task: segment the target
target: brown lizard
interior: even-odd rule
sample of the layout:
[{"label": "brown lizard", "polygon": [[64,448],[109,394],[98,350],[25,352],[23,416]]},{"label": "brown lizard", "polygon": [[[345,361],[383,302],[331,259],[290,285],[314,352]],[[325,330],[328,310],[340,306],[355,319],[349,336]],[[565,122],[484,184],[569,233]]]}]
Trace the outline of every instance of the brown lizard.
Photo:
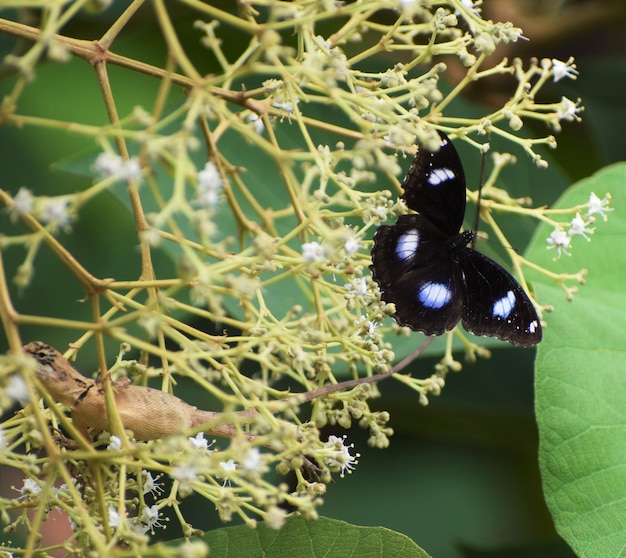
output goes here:
[{"label": "brown lizard", "polygon": [[[238,432],[233,424],[219,423],[221,413],[201,410],[172,395],[153,388],[133,385],[128,378],[120,378],[112,383],[116,407],[124,429],[132,431],[137,440],[151,440],[163,438],[205,424],[211,427],[204,430],[207,434],[231,438]],[[74,425],[88,441],[92,435],[110,428],[106,410],[105,392],[102,386],[94,380],[84,376],[78,371],[54,348],[40,341],[34,341],[24,346],[22,350],[36,361],[35,374],[40,382],[54,400],[63,404],[71,410]],[[402,368],[425,349],[433,338],[429,338],[415,353],[384,373],[328,385],[305,393],[297,394],[276,402],[299,404],[345,389],[350,389],[361,384],[384,380]],[[238,417],[250,420],[259,414],[255,408],[236,412]]]},{"label": "brown lizard", "polygon": [[[137,440],[152,440],[179,433],[189,428],[219,419],[220,413],[200,410],[175,396],[152,388],[133,385],[128,378],[121,378],[111,383],[118,411],[124,429],[131,430]],[[24,346],[22,350],[36,361],[35,374],[52,398],[68,407],[72,412],[73,423],[86,439],[91,439],[90,433],[97,433],[109,429],[104,390],[95,380],[85,377],[72,366],[56,349],[40,341],[34,341]],[[231,438],[236,432],[233,426],[228,424],[216,424],[206,433]],[[239,412],[249,416],[258,413],[255,409]]]}]

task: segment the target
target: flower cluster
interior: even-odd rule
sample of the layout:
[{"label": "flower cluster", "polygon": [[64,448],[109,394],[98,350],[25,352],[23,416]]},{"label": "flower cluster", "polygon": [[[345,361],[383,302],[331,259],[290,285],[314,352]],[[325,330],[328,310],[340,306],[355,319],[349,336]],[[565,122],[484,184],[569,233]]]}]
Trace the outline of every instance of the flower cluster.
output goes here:
[{"label": "flower cluster", "polygon": [[590,239],[588,235],[592,234],[596,229],[590,226],[595,220],[595,215],[599,215],[605,222],[607,219],[607,213],[613,210],[609,208],[610,198],[610,194],[605,195],[601,200],[595,193],[592,193],[588,201],[580,210],[584,210],[585,219],[578,210],[571,222],[564,226],[558,225],[547,239],[548,249],[556,249],[555,259],[560,258],[562,254],[569,255],[568,249],[574,237],[580,236],[589,241]]},{"label": "flower cluster", "polygon": [[[388,325],[389,309],[369,276],[371,239],[376,226],[408,210],[398,198],[401,172],[409,167],[416,143],[435,150],[440,143],[435,127],[464,136],[474,145],[488,133],[519,144],[538,166],[546,166],[536,147],[554,145],[554,137],[519,137],[514,133],[531,120],[543,121],[551,130],[580,119],[581,101],[538,102],[543,84],[577,77],[574,60],[508,61],[486,67],[485,59],[500,47],[525,38],[512,23],[483,20],[478,2],[433,3],[405,0],[388,3],[389,13],[380,19],[381,2],[364,0],[339,11],[333,2],[252,2],[241,3],[240,16],[211,5],[210,13],[198,6],[196,37],[211,55],[194,58],[169,32],[162,34],[172,63],[161,69],[125,59],[123,65],[162,79],[155,106],[134,109],[128,117],[118,119],[107,79],[98,74],[112,126],[58,126],[97,141],[104,151],[83,161],[94,179],[80,191],[63,196],[22,186],[12,197],[0,190],[0,198],[15,221],[22,220],[30,231],[0,238],[0,242],[23,245],[27,254],[14,279],[21,288],[29,286],[38,250],[47,249],[77,278],[75,300],[86,300],[82,317],[41,315],[39,325],[66,330],[80,361],[84,344],[99,349],[99,366],[110,362],[109,343],[116,340],[123,348],[111,368],[100,372],[106,396],[109,379],[145,386],[148,381],[179,397],[187,380],[194,388],[189,393],[212,407],[207,424],[187,424],[185,432],[145,442],[119,430],[87,442],[61,403],[44,394],[45,406],[30,401],[38,383],[18,356],[0,357],[0,407],[31,403],[28,410],[8,419],[0,429],[0,451],[7,462],[27,473],[19,498],[1,500],[2,507],[22,514],[12,523],[31,525],[25,507],[57,508],[68,515],[78,543],[100,556],[119,543],[138,556],[147,548],[148,534],[165,527],[169,510],[189,537],[184,506],[191,493],[207,499],[226,523],[236,516],[253,526],[258,519],[280,529],[290,509],[314,519],[332,475],[354,472],[360,456],[343,436],[322,437],[319,429],[328,424],[347,429],[355,423],[369,431],[369,445],[383,448],[389,444],[388,412],[371,410],[369,401],[378,394],[373,378],[393,372],[394,351],[387,333],[407,334],[407,329]],[[137,234],[124,240],[136,259],[114,278],[93,276],[89,256],[98,251],[89,246],[81,258],[70,253],[60,232],[70,232],[85,204],[107,195],[122,201]],[[463,88],[442,87],[442,76],[451,63],[460,67],[472,84],[495,74],[512,76],[517,86],[511,100],[481,117],[452,118],[446,110]],[[577,208],[570,224],[558,224],[548,242],[560,257],[576,235],[589,239],[594,219],[609,212],[609,195]],[[443,390],[446,372],[461,366],[447,354],[434,375],[424,380],[397,375],[397,379],[416,390],[423,405]],[[85,56],[75,40],[57,35],[60,29],[71,29],[52,7],[43,9],[40,49],[50,50],[46,37],[56,36],[69,55]],[[488,201],[501,209],[546,216],[491,186]],[[3,323],[14,346],[22,330],[10,300],[0,300]],[[112,41],[135,14],[128,9],[103,36]],[[235,28],[242,48],[225,50],[221,36]],[[118,222],[113,218],[96,237],[117,240]],[[101,60],[116,49],[99,43],[92,60]],[[21,73],[31,75],[35,57],[24,57]],[[319,22],[330,20],[333,35],[321,36]],[[274,475],[295,475],[295,487],[276,479]],[[27,447],[38,451],[37,458],[13,451]],[[132,346],[136,361],[121,358]],[[121,60],[112,56],[99,71]],[[51,434],[63,430],[75,441]],[[221,439],[209,443],[204,432]],[[67,447],[47,455],[59,443]],[[156,28],[169,30],[172,21]]]}]

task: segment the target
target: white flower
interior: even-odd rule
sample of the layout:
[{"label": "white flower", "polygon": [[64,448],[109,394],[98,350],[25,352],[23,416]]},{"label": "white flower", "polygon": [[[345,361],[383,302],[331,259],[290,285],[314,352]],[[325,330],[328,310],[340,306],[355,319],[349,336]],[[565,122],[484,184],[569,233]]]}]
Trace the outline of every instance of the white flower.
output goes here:
[{"label": "white flower", "polygon": [[150,246],[155,247],[159,246],[162,240],[161,235],[159,230],[153,227],[149,227],[140,232],[141,239],[147,242]]},{"label": "white flower", "polygon": [[369,217],[374,220],[384,222],[387,218],[387,207],[383,205],[379,205],[377,206],[370,206],[369,211]]},{"label": "white flower", "polygon": [[109,526],[114,528],[118,526],[119,524],[119,514],[116,509],[112,506],[111,505],[107,507],[108,514],[108,518]]},{"label": "white flower", "polygon": [[316,263],[323,262],[327,256],[327,252],[325,248],[318,242],[310,242],[302,245],[302,252],[303,258],[306,263]]},{"label": "white flower", "polygon": [[348,294],[358,298],[365,299],[371,296],[369,290],[368,292],[367,283],[365,277],[359,277],[361,278],[356,278],[351,281],[344,286],[347,288]]},{"label": "white flower", "polygon": [[222,179],[216,166],[213,162],[209,161],[205,165],[204,169],[198,173],[198,185],[200,189],[221,189],[223,184]]},{"label": "white flower", "polygon": [[367,320],[365,316],[361,316],[353,323],[356,325],[360,325],[362,324],[365,331],[366,335],[372,336],[375,332],[376,328],[380,325],[370,320]]},{"label": "white flower", "polygon": [[593,218],[586,222],[578,212],[571,222],[570,227],[568,231],[569,236],[573,236],[578,235],[583,236],[586,240],[591,240],[585,235],[594,233],[594,228],[587,227],[593,222]]},{"label": "white flower", "polygon": [[188,463],[186,464],[180,465],[173,468],[171,476],[173,479],[178,481],[182,483],[188,483],[197,480],[198,474],[196,467],[192,464]]},{"label": "white flower", "polygon": [[136,157],[133,157],[126,161],[125,161],[118,176],[120,179],[129,181],[130,180],[136,180],[141,178],[142,172],[140,164]]},{"label": "white flower", "polygon": [[253,113],[248,116],[247,121],[252,124],[254,128],[257,135],[261,135],[265,131],[265,127],[263,121],[256,113]]},{"label": "white flower", "polygon": [[353,443],[348,446],[344,445],[345,436],[339,437],[331,435],[326,443],[324,444],[324,448],[330,451],[325,458],[325,463],[330,467],[338,467],[341,471],[340,476],[343,477],[346,470],[350,473],[358,462],[359,453],[354,456],[350,455],[350,449],[353,448]]},{"label": "white flower", "polygon": [[165,491],[160,484],[156,482],[156,479],[154,479],[149,471],[142,471],[145,478],[143,485],[143,494],[151,493],[153,497],[157,497],[161,493]]},{"label": "white flower", "polygon": [[68,486],[65,482],[58,487],[58,488],[53,486],[51,489],[52,492],[56,497],[60,499],[65,498],[70,498],[70,494]]},{"label": "white flower", "polygon": [[223,186],[223,180],[215,164],[209,161],[205,165],[204,169],[198,173],[198,192],[194,202],[202,207],[211,208],[215,207],[219,203]]},{"label": "white flower", "polygon": [[559,120],[574,121],[580,121],[581,119],[577,114],[582,111],[584,107],[579,106],[580,100],[575,102],[563,96],[559,105],[556,111]]},{"label": "white flower", "polygon": [[[289,113],[293,113],[294,111],[294,105],[292,102],[286,101],[282,99],[277,99],[272,105],[273,107],[278,109],[283,110]],[[300,101],[296,100],[296,104]]]},{"label": "white flower", "polygon": [[28,478],[24,479],[22,488],[19,491],[21,495],[19,499],[29,500],[27,501],[35,500],[41,492],[41,488],[37,482],[32,479]]},{"label": "white flower", "polygon": [[122,444],[121,440],[118,436],[112,435],[110,438],[109,445],[108,443],[107,449],[113,451],[117,451],[121,450],[122,446]]},{"label": "white flower", "polygon": [[607,221],[607,215],[604,213],[614,210],[608,207],[611,198],[610,194],[606,194],[604,198],[601,199],[593,193],[591,193],[589,199],[588,204],[588,209],[586,215],[591,216],[597,214],[601,215],[604,221]]},{"label": "white flower", "polygon": [[141,178],[141,167],[137,158],[133,157],[126,161],[121,156],[117,154],[107,152],[103,152],[99,154],[94,163],[94,168],[101,176],[106,177],[112,176],[119,180],[131,180]]},{"label": "white flower", "polygon": [[221,469],[227,472],[235,471],[237,469],[237,465],[233,458],[228,460],[219,462],[219,465]]},{"label": "white flower", "polygon": [[563,62],[556,59],[552,59],[552,65],[554,82],[558,81],[565,77],[576,79],[579,73],[576,69],[576,65],[573,63],[575,58],[571,57],[565,62]]},{"label": "white flower", "polygon": [[547,240],[548,245],[548,249],[556,248],[557,253],[555,258],[560,258],[561,254],[564,253],[569,256],[567,249],[569,246],[571,241],[571,237],[564,231],[559,229],[555,229]]},{"label": "white flower", "polygon": [[5,389],[5,393],[9,398],[18,401],[23,406],[30,402],[30,398],[27,385],[23,378],[17,374],[13,374],[10,378]]},{"label": "white flower", "polygon": [[244,472],[252,476],[259,476],[265,472],[267,468],[259,448],[253,447],[248,450],[241,464]]},{"label": "white flower", "polygon": [[265,518],[265,524],[272,529],[278,530],[281,529],[285,522],[287,514],[285,510],[277,506],[271,506],[267,511]]},{"label": "white flower", "polygon": [[[237,465],[233,458],[228,460],[219,462],[219,465],[222,470],[228,473],[237,470]],[[226,475],[221,477],[226,480],[224,480],[223,486],[230,485],[230,481]]]},{"label": "white flower", "polygon": [[123,161],[122,157],[116,154],[107,152],[103,152],[99,154],[94,163],[94,167],[97,172],[104,177],[113,176],[118,176],[120,173],[123,166]]},{"label": "white flower", "polygon": [[358,240],[354,238],[348,238],[344,243],[344,249],[346,253],[347,256],[350,256],[354,254],[359,250],[360,244]]},{"label": "white flower", "polygon": [[61,228],[67,225],[71,219],[69,211],[68,212],[69,202],[67,199],[59,198],[50,198],[44,203],[39,216],[42,222],[56,226]]},{"label": "white flower", "polygon": [[143,535],[150,531],[150,527],[142,523],[136,518],[131,518],[129,524],[131,531],[139,535]]},{"label": "white flower", "polygon": [[461,0],[462,4],[469,10],[473,12],[474,14],[478,15],[480,14],[480,10],[479,6],[481,2],[475,2],[471,0]]},{"label": "white flower", "polygon": [[143,508],[140,516],[139,517],[139,521],[150,528],[151,530],[155,527],[162,527],[163,523],[159,519],[159,509],[156,504],[149,507],[147,506]]},{"label": "white flower", "polygon": [[204,433],[200,432],[194,437],[189,437],[188,439],[192,446],[197,449],[201,449],[208,450],[211,444],[204,438]]},{"label": "white flower", "polygon": [[30,190],[24,187],[21,187],[13,198],[13,204],[10,211],[17,213],[15,214],[22,215],[28,213],[32,213],[33,208],[34,204],[34,199]]}]

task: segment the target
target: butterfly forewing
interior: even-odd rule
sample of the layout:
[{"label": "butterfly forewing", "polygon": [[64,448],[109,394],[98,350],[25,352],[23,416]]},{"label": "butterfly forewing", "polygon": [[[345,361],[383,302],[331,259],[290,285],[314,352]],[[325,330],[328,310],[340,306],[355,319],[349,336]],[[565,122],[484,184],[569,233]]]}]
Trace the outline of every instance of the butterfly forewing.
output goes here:
[{"label": "butterfly forewing", "polygon": [[447,136],[440,134],[441,141],[440,148],[437,152],[431,152],[423,147],[419,148],[409,171],[402,184],[404,192],[402,196],[409,208],[419,213],[430,220],[432,224],[448,235],[456,234],[461,227],[464,215],[466,202],[465,179],[463,167],[457,152],[453,145]]},{"label": "butterfly forewing", "polygon": [[475,334],[496,337],[519,346],[533,346],[542,340],[542,331],[538,316],[530,299],[518,283],[505,269],[483,254],[469,248],[464,248],[460,260],[464,275],[465,287],[465,299],[463,307],[462,323],[465,329]]}]

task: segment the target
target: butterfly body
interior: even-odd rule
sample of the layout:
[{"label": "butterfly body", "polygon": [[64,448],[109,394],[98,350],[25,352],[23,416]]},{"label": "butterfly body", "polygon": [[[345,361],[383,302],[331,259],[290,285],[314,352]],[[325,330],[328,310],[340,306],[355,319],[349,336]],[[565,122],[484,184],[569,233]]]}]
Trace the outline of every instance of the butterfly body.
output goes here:
[{"label": "butterfly body", "polygon": [[382,300],[396,304],[394,317],[399,324],[429,335],[439,335],[454,328],[460,320],[465,329],[477,335],[493,336],[517,345],[528,346],[538,343],[542,335],[540,322],[532,303],[517,281],[501,266],[483,254],[469,247],[476,235],[471,231],[459,232],[465,211],[465,180],[463,168],[458,154],[447,136],[441,134],[441,146],[438,152],[433,152],[420,148],[402,185],[404,192],[402,196],[410,209],[419,212],[400,216],[395,225],[379,227],[375,235],[372,253],[372,274],[380,289]]}]

